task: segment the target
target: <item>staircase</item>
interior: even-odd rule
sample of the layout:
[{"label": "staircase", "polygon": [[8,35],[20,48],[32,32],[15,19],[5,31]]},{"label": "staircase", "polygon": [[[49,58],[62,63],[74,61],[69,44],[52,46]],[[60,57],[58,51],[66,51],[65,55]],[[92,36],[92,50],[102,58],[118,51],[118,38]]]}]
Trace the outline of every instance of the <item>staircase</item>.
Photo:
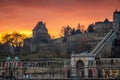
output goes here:
[{"label": "staircase", "polygon": [[110,30],[106,35],[97,45],[90,53],[91,54],[95,56],[96,57],[109,57],[111,54],[111,49],[113,41],[116,37],[116,31]]}]

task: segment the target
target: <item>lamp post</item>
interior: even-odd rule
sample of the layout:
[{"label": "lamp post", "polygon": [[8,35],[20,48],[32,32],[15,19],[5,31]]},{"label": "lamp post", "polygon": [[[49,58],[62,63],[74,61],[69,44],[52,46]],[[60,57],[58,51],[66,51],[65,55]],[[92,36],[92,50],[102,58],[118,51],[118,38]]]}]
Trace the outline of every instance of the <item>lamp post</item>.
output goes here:
[{"label": "lamp post", "polygon": [[18,66],[18,62],[19,60],[18,56],[15,56],[14,59],[14,68],[13,66],[14,70],[14,76],[17,77],[18,77],[18,70],[17,72]]},{"label": "lamp post", "polygon": [[[7,56],[6,61],[6,68],[5,69],[6,77],[8,77],[8,76],[12,78],[15,77],[16,77],[16,72],[18,71],[16,71],[18,67],[17,63],[19,60],[19,59],[16,55],[12,61],[10,56]],[[17,76],[18,76],[18,75],[17,74]]]},{"label": "lamp post", "polygon": [[5,69],[6,77],[8,77],[8,74],[10,76],[11,67],[10,62],[11,58],[8,56],[7,55],[6,62],[6,68]]}]

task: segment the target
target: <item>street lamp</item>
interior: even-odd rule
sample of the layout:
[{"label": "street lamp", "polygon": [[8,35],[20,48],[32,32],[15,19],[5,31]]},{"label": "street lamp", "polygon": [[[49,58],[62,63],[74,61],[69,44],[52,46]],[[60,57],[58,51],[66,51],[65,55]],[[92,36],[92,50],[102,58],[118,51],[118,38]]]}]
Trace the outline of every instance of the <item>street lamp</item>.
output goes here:
[{"label": "street lamp", "polygon": [[18,77],[18,72],[17,71],[18,67],[18,63],[19,59],[18,56],[15,56],[14,59],[15,63],[14,61],[14,76]]},{"label": "street lamp", "polygon": [[10,63],[11,58],[8,56],[7,55],[6,62],[6,70],[5,68],[6,77],[8,77],[8,74],[10,76],[11,67],[9,66],[11,66]]},{"label": "street lamp", "polygon": [[12,59],[8,56],[6,59],[7,62],[11,60]]}]

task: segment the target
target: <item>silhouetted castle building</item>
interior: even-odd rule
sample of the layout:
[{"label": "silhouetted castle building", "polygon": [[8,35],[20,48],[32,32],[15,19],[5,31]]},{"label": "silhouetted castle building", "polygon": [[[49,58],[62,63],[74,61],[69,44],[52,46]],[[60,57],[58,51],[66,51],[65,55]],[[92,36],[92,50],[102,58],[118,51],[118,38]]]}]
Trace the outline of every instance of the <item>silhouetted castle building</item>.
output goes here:
[{"label": "silhouetted castle building", "polygon": [[37,23],[37,24],[32,31],[33,36],[30,38],[26,38],[24,41],[24,48],[26,52],[35,52],[38,47],[39,49],[40,44],[45,43],[45,44],[49,42],[50,41],[50,37],[48,33],[48,31],[46,27],[45,23],[44,23],[41,21]]},{"label": "silhouetted castle building", "polygon": [[39,39],[41,41],[45,41],[43,40],[48,41],[50,40],[50,35],[49,37],[48,31],[46,27],[46,24],[42,22],[38,22],[36,26],[35,27],[32,32],[33,32],[33,39]]},{"label": "silhouetted castle building", "polygon": [[117,9],[114,13],[113,18],[113,22],[114,30],[119,30],[120,32],[119,28],[120,30],[120,11],[117,11]]},{"label": "silhouetted castle building", "polygon": [[102,22],[95,22],[95,32],[99,33],[103,32],[101,33],[106,33],[112,29],[113,27],[113,22],[110,22],[107,18]]},{"label": "silhouetted castle building", "polygon": [[116,37],[117,36],[113,42],[112,47],[111,56],[109,57],[116,58],[120,58],[120,11],[115,10],[117,11],[114,12],[113,19],[113,24],[114,28],[113,29],[117,32],[116,35],[117,33]]},{"label": "silhouetted castle building", "polygon": [[[30,52],[39,53],[45,53],[50,50],[48,48],[49,44],[50,40],[51,40],[49,35],[48,32],[47,28],[46,27],[45,23],[41,22],[38,22],[37,24],[32,31],[33,36],[30,38],[26,38],[24,41],[24,51],[27,53],[32,53]],[[67,38],[66,42],[63,42],[63,38],[59,38],[59,39],[52,40],[52,44],[56,45],[60,45],[58,46],[60,50],[61,50],[59,46],[61,46],[61,47],[63,51],[62,53],[63,53],[65,52],[66,54],[66,45],[70,47],[70,45],[71,44],[71,45],[75,43],[73,42],[77,40],[78,42],[79,40],[77,39],[81,39],[85,37],[88,39],[91,37],[95,37],[92,39],[97,38],[101,36],[102,38],[105,34],[106,33],[112,28],[112,22],[111,22],[107,19],[106,18],[104,22],[96,22],[94,26],[95,26],[95,33],[88,33],[80,34],[72,36],[72,35],[67,37]],[[98,41],[100,40],[98,39],[97,39]],[[71,43],[70,44],[69,44],[67,43]],[[52,46],[51,47],[52,49]]]},{"label": "silhouetted castle building", "polygon": [[[46,24],[41,21],[37,23],[37,25],[33,28],[32,33],[34,35],[31,38],[27,38],[24,40],[24,49],[26,49],[24,51],[28,53],[34,52],[34,53],[48,53],[49,52],[49,53],[56,53],[56,52],[64,51],[60,53],[67,53],[67,50],[70,52],[72,50],[71,48],[75,47],[75,46],[71,46],[75,44],[76,45],[77,43],[74,43],[76,40],[79,43],[83,42],[81,40],[84,39],[84,38],[87,39],[89,44],[93,44],[93,45],[96,45],[112,29],[114,28],[114,29],[119,29],[117,27],[120,27],[120,23],[118,24],[118,23],[120,19],[119,18],[117,18],[119,15],[118,15],[119,13],[118,11],[114,12],[114,17],[113,17],[113,21],[109,21],[107,18],[104,21],[98,21],[98,22],[95,22],[95,24],[93,25],[94,26],[94,32],[93,33],[84,33],[84,34],[70,35],[65,38],[63,37],[63,38],[54,39],[54,40],[50,39],[50,36],[49,37],[48,30],[47,31]],[[70,47],[71,50],[69,51],[69,49],[67,49],[67,47]],[[55,50],[53,50],[53,46],[55,47]],[[56,51],[58,49],[59,51]],[[112,27],[115,26],[115,27]],[[91,39],[92,36],[92,39]],[[57,47],[54,46],[57,46]],[[118,21],[116,22],[116,21]],[[77,46],[77,47],[79,47]],[[58,48],[56,49],[56,48]],[[114,22],[115,21],[115,22]],[[90,39],[90,40],[89,39]],[[84,41],[84,40],[83,40]],[[55,51],[56,51],[56,52]]]}]

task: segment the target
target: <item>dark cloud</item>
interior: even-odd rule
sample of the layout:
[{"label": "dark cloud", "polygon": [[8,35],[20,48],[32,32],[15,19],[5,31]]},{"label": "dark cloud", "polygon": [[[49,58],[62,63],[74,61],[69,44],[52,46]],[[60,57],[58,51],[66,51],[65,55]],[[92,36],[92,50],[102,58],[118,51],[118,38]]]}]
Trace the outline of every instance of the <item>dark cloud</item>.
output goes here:
[{"label": "dark cloud", "polygon": [[0,0],[0,11],[4,12],[15,11],[16,8],[17,10],[17,7],[24,8],[22,9],[27,8],[37,8],[41,10],[41,9],[54,10],[59,12],[64,11],[83,11],[88,10],[88,11],[92,10],[90,11],[94,10],[92,11],[97,10],[105,10],[109,8],[110,10],[110,8],[114,8],[115,6],[117,9],[120,4],[120,0]]},{"label": "dark cloud", "polygon": [[19,14],[24,13],[26,14],[27,10],[30,14],[30,12],[34,12],[34,11],[38,10],[42,12],[44,10],[55,13],[54,15],[57,15],[58,12],[58,16],[59,14],[63,14],[63,16],[65,11],[68,15],[71,14],[81,14],[79,15],[85,14],[87,15],[89,13],[93,14],[97,12],[99,13],[110,10],[111,9],[117,9],[119,5],[120,0],[0,0],[0,14],[8,15],[13,16],[15,13],[15,15]]},{"label": "dark cloud", "polygon": [[118,4],[120,1],[120,0],[0,0],[0,11],[2,11],[2,13],[9,12],[9,11],[13,12],[12,11],[14,12],[17,9],[18,11],[19,9],[20,8],[16,9],[18,8],[16,7],[20,7],[24,9],[25,8],[37,8],[41,10],[41,9],[48,10],[53,10],[59,12],[64,11],[68,12],[71,11],[69,12],[74,11],[72,12],[77,11],[83,11],[88,10],[88,11],[92,10],[91,11],[108,9],[109,6],[109,8],[117,6],[116,7],[116,8],[120,5]]},{"label": "dark cloud", "polygon": [[78,7],[82,6],[87,7],[100,6],[114,1],[112,0],[0,0],[0,6],[13,6],[13,5],[17,6],[26,7],[39,7],[37,8],[42,7],[53,7],[57,8],[56,7],[60,8],[63,7],[65,8],[68,7],[66,8],[71,7]]}]

